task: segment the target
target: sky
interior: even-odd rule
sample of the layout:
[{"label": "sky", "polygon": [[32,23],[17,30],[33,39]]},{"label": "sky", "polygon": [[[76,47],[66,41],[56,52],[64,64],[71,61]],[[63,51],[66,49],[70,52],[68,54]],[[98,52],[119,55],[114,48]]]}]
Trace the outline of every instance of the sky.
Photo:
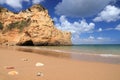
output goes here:
[{"label": "sky", "polygon": [[27,8],[35,4],[40,4],[44,6],[49,12],[49,14],[54,21],[57,28],[64,31],[68,31],[72,33],[72,35],[71,39],[73,44],[120,44],[120,0],[82,0],[0,0],[0,6],[1,6],[5,7],[14,12],[18,12]]}]

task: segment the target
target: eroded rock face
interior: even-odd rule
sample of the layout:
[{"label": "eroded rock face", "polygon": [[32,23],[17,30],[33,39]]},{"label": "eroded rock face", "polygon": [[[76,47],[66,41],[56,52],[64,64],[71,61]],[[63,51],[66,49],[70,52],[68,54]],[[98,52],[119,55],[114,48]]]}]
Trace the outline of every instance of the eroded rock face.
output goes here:
[{"label": "eroded rock face", "polygon": [[14,13],[4,8],[0,7],[0,42],[1,44],[5,44],[5,43],[9,45],[26,45],[24,46],[31,45],[71,45],[71,34],[70,32],[66,32],[58,30],[54,25],[53,21],[48,14],[48,11],[40,5],[33,5],[32,7],[24,11],[22,11],[18,13]]}]

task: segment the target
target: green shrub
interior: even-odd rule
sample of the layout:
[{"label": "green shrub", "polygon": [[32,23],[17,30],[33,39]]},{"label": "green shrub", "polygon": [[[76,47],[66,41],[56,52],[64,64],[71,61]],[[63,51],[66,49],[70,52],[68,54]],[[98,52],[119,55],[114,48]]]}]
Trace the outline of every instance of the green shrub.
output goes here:
[{"label": "green shrub", "polygon": [[11,30],[15,28],[19,25],[19,22],[16,22],[12,23],[7,26],[7,30]]},{"label": "green shrub", "polygon": [[3,8],[1,7],[0,7],[0,11],[1,13]]},{"label": "green shrub", "polygon": [[7,27],[4,32],[8,31],[9,30],[15,29],[15,28],[19,29],[20,32],[22,32],[24,28],[25,27],[29,26],[30,22],[30,19],[27,20],[17,21],[8,25],[7,26]]},{"label": "green shrub", "polygon": [[7,12],[8,10],[7,9],[0,6],[0,12]]},{"label": "green shrub", "polygon": [[2,30],[3,29],[3,25],[0,21],[0,30]]}]

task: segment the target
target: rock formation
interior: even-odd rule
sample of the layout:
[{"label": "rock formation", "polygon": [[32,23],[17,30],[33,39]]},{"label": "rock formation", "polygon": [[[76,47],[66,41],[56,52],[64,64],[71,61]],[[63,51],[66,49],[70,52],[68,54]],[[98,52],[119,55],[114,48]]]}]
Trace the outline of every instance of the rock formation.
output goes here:
[{"label": "rock formation", "polygon": [[18,13],[14,13],[10,11],[5,8],[0,7],[0,44],[5,45],[3,44],[12,45],[25,45],[25,46],[29,45],[33,46],[48,45],[71,45],[71,34],[70,32],[66,32],[58,30],[54,25],[54,21],[52,20],[48,14],[48,11],[40,5],[33,5],[32,7],[26,10],[22,11]]}]

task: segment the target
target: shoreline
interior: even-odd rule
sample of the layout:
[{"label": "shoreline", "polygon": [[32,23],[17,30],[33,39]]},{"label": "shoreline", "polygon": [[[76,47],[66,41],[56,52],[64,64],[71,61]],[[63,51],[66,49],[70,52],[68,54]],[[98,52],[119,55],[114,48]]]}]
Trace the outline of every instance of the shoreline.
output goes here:
[{"label": "shoreline", "polygon": [[101,54],[89,53],[85,53],[79,52],[81,53],[67,51],[55,49],[51,49],[47,48],[49,49],[45,48],[34,47],[22,46],[11,46],[9,47],[3,46],[3,48],[6,48],[19,51],[23,52],[27,52],[41,55],[53,57],[60,58],[68,59],[82,61],[98,62],[104,63],[115,64],[120,64],[120,55],[115,55],[117,54],[113,55],[115,54]]},{"label": "shoreline", "polygon": [[[57,56],[58,57],[53,57],[40,54],[35,54],[30,52],[26,52],[18,51],[15,49],[10,49],[10,47],[8,47],[9,49],[4,48],[0,48],[0,79],[3,80],[38,80],[120,80],[120,75],[119,77],[120,71],[120,64],[116,64],[99,62],[90,61],[78,60],[62,58]],[[17,71],[18,73],[18,75],[8,75],[9,70],[10,71]],[[35,64],[39,62],[44,64],[44,66],[40,67],[36,67]],[[15,68],[13,69],[8,69],[4,68],[7,66],[11,66]],[[39,72],[43,73],[43,76],[37,76],[37,73]],[[25,60],[25,61],[23,60],[24,58]],[[39,52],[42,53],[44,52]]]}]

